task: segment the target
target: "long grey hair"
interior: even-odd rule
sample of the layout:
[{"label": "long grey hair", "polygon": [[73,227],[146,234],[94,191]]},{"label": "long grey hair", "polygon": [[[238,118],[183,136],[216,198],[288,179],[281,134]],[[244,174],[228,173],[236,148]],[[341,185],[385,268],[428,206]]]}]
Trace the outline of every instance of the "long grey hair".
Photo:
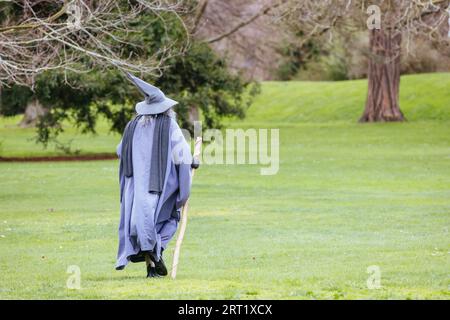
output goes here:
[{"label": "long grey hair", "polygon": [[176,120],[176,112],[172,109],[174,108],[169,108],[169,109],[162,113],[154,115],[144,115],[142,118],[143,123],[144,121],[144,125],[146,125],[150,123],[156,116],[161,115],[166,115]]}]

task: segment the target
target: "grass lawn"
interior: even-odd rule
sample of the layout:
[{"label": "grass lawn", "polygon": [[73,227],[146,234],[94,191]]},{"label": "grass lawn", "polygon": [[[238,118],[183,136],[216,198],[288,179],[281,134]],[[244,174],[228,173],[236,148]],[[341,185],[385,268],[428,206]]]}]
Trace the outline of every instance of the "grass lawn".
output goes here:
[{"label": "grass lawn", "polygon": [[[449,74],[403,77],[402,82],[402,108],[410,122],[362,125],[356,123],[365,95],[364,81],[329,83],[264,83],[262,94],[249,111],[248,119],[232,126],[280,128],[280,172],[273,176],[260,176],[258,166],[202,166],[195,177],[187,232],[182,250],[177,279],[145,279],[144,264],[131,264],[123,271],[114,271],[119,210],[116,161],[25,163],[0,163],[0,298],[72,298],[79,299],[106,298],[265,299],[356,299],[360,298],[405,299],[450,298],[450,115]],[[27,154],[29,131],[10,128],[3,119],[0,139],[3,143],[3,155],[28,155],[43,152],[33,146]],[[99,136],[78,142],[85,153],[94,152],[93,144],[104,153],[114,150],[118,137],[101,131]],[[66,289],[68,265],[78,265],[81,270],[81,290]],[[378,266],[381,271],[381,289],[369,290],[366,284],[368,266]],[[165,260],[171,264],[173,242]],[[64,139],[70,139],[73,132],[69,132]]]},{"label": "grass lawn", "polygon": [[[54,143],[49,143],[48,147],[44,149],[42,145],[35,142],[36,135],[35,128],[21,128],[17,126],[23,116],[14,116],[16,117],[0,118],[0,157],[18,157],[41,156],[51,156],[62,155],[65,153],[56,147]],[[65,132],[57,139],[65,146],[70,146],[71,152],[78,152],[81,154],[115,153],[115,146],[120,140],[120,135],[115,133],[109,132],[106,121],[99,120],[97,128],[98,134],[81,134],[77,129],[65,124]]]}]

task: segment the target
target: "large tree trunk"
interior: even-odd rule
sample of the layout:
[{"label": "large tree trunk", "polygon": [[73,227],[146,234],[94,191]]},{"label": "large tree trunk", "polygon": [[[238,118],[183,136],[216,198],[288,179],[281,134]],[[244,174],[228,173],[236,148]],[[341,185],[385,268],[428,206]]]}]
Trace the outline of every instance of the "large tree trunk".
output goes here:
[{"label": "large tree trunk", "polygon": [[393,35],[391,30],[387,31],[374,29],[370,31],[370,50],[368,80],[368,92],[365,110],[359,122],[403,121],[405,119],[399,107],[400,62],[401,42],[401,33]]},{"label": "large tree trunk", "polygon": [[43,107],[37,99],[32,99],[27,105],[24,115],[20,123],[19,122],[19,126],[23,128],[35,126],[40,117],[44,115],[49,111]]}]

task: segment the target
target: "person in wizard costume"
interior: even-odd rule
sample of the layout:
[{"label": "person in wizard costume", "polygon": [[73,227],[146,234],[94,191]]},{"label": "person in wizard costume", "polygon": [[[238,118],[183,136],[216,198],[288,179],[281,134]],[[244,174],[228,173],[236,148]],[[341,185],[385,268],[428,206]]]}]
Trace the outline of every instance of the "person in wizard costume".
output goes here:
[{"label": "person in wizard costume", "polygon": [[120,209],[119,242],[116,269],[121,271],[130,262],[146,262],[147,270],[147,277],[165,276],[168,272],[162,256],[169,242],[175,233],[179,222],[181,209],[189,197],[191,185],[192,169],[196,167],[188,145],[175,119],[172,109],[178,102],[166,97],[161,90],[130,74],[126,74],[137,87],[145,97],[144,101],[137,103],[136,108],[137,115],[127,124],[121,141],[117,147],[117,154],[120,159],[119,177],[120,185]]}]

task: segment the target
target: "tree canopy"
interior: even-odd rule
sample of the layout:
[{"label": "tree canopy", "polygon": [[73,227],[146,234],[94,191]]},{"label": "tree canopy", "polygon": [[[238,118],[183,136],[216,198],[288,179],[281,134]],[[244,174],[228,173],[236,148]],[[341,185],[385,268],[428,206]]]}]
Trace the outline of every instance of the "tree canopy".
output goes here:
[{"label": "tree canopy", "polygon": [[[238,74],[231,74],[224,60],[218,57],[206,43],[191,38],[179,16],[168,13],[162,13],[158,15],[142,15],[131,24],[134,32],[124,33],[117,31],[122,41],[116,44],[123,56],[135,56],[142,60],[153,58],[160,48],[170,48],[172,55],[164,57],[164,63],[159,66],[161,73],[134,72],[135,75],[161,88],[165,94],[179,102],[176,110],[181,125],[189,130],[192,123],[192,115],[198,115],[206,127],[219,127],[221,118],[231,116],[244,117],[246,107],[259,87],[254,83],[245,82]],[[121,132],[129,119],[133,116],[135,103],[143,99],[138,90],[129,82],[120,68],[107,68],[98,64],[89,65],[92,61],[87,57],[76,63],[88,65],[90,72],[78,72],[66,69],[48,70],[36,76],[33,87],[17,85],[2,88],[0,106],[0,112],[6,116],[24,112],[26,106],[34,100],[38,101],[46,111],[37,124],[38,132],[37,140],[45,144],[55,139],[64,129],[63,122],[68,122],[76,126],[83,132],[95,132],[97,120],[102,116],[109,120],[112,131]],[[159,55],[165,55],[165,51],[160,51]]]}]

